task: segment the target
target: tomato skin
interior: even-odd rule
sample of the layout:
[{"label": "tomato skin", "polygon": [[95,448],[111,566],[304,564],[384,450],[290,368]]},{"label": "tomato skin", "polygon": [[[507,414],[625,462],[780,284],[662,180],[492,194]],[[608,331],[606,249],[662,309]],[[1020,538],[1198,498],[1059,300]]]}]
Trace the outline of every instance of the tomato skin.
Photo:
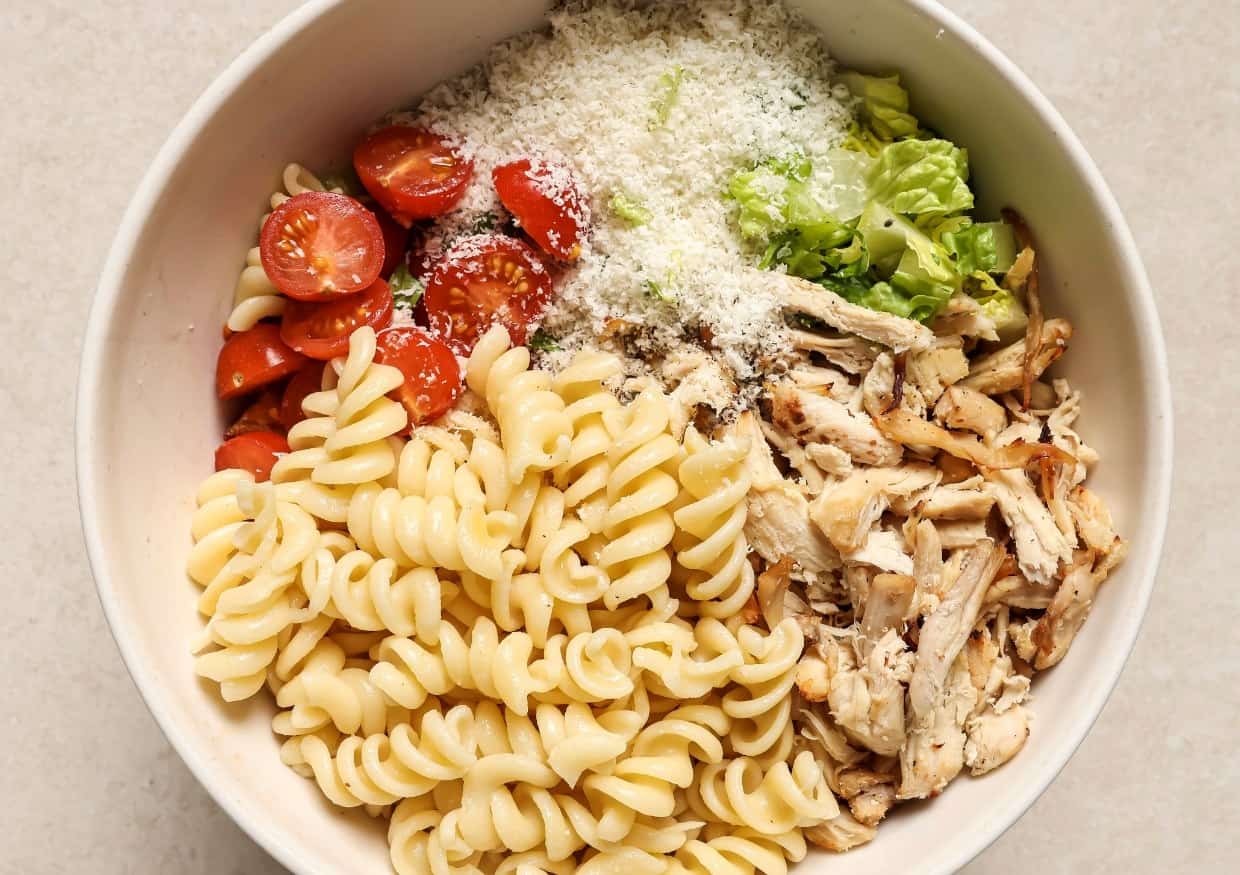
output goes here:
[{"label": "tomato skin", "polygon": [[386,330],[378,334],[376,359],[381,363],[397,367],[405,376],[405,384],[390,394],[402,403],[408,412],[411,427],[435,420],[451,409],[463,390],[462,374],[456,356],[448,345],[438,338],[422,329],[403,326]]},{"label": "tomato skin", "polygon": [[274,285],[291,299],[321,301],[363,290],[378,278],[385,260],[384,237],[378,220],[373,213],[349,196],[330,192],[308,191],[290,198],[274,210],[264,224],[260,236],[260,252],[263,268]]},{"label": "tomato skin", "polygon": [[377,279],[363,292],[320,303],[289,301],[281,321],[280,336],[289,347],[311,358],[325,361],[348,353],[349,334],[366,324],[379,331],[391,322],[393,307],[393,299],[388,284],[382,279]]},{"label": "tomato skin", "polygon": [[589,212],[586,199],[576,179],[569,168],[560,163],[524,158],[496,167],[492,173],[492,180],[502,203],[515,217],[524,231],[548,254],[565,261],[572,261],[579,257],[589,222]]},{"label": "tomato skin", "polygon": [[286,431],[290,430],[299,422],[306,418],[302,408],[302,403],[307,396],[319,391],[322,385],[323,365],[317,362],[311,362],[291,378],[285,387],[280,403],[278,415],[280,423]]},{"label": "tomato skin", "polygon": [[394,270],[406,259],[410,233],[409,229],[403,226],[390,217],[383,209],[373,212],[380,226],[384,244],[384,261],[379,275],[385,280],[389,279]]},{"label": "tomato skin", "polygon": [[216,393],[221,400],[236,398],[279,380],[295,372],[305,365],[307,358],[289,347],[280,337],[280,326],[273,323],[260,323],[250,330],[233,334],[222,346],[217,359],[216,378]]},{"label": "tomato skin", "polygon": [[460,200],[472,176],[473,164],[440,135],[427,129],[403,125],[392,125],[369,134],[355,149],[353,159],[357,175],[371,196],[400,224],[407,227],[417,220],[433,218],[446,212]]},{"label": "tomato skin", "polygon": [[238,469],[252,473],[259,482],[269,480],[272,468],[277,460],[276,453],[287,453],[291,450],[284,436],[275,432],[267,431],[255,431],[242,434],[226,441],[218,447],[215,453],[215,470]]},{"label": "tomato skin", "polygon": [[495,322],[503,324],[516,346],[524,343],[531,323],[537,319],[550,300],[552,293],[551,278],[539,257],[529,246],[515,239],[499,235],[477,235],[459,240],[441,256],[432,269],[424,295],[429,325],[458,355],[469,355],[480,336]]}]

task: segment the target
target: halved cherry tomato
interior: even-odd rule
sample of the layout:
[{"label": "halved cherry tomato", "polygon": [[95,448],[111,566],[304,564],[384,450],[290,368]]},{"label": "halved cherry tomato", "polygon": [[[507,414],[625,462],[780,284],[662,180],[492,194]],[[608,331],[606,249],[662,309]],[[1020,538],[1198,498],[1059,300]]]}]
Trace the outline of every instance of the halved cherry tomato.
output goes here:
[{"label": "halved cherry tomato", "polygon": [[302,403],[307,396],[320,390],[322,384],[323,364],[316,362],[312,362],[292,377],[285,387],[279,408],[279,421],[286,431],[292,429],[294,425],[306,418],[302,408]]},{"label": "halved cherry tomato", "polygon": [[427,129],[401,125],[394,125],[371,133],[354,151],[354,165],[359,178],[367,190],[397,222],[407,227],[415,220],[437,217],[451,208],[462,196],[472,175],[473,167],[445,138]]},{"label": "halved cherry tomato", "polygon": [[451,348],[440,339],[421,329],[409,327],[397,327],[378,334],[376,359],[381,363],[397,367],[405,376],[405,383],[391,394],[403,404],[409,414],[410,424],[415,426],[437,419],[451,408],[463,390],[460,367]]},{"label": "halved cherry tomato", "polygon": [[293,349],[314,359],[328,360],[348,352],[349,337],[355,329],[367,325],[377,330],[387,326],[391,320],[394,299],[384,279],[376,279],[368,289],[360,293],[321,303],[290,301],[284,311],[280,331],[281,338]]},{"label": "halved cherry tomato", "polygon": [[215,470],[240,469],[252,473],[257,481],[267,481],[270,477],[271,471],[277,459],[276,453],[289,453],[290,448],[284,436],[272,431],[256,431],[245,433],[226,441],[218,447],[215,453]]},{"label": "halved cherry tomato", "polygon": [[281,338],[279,325],[264,322],[247,331],[235,333],[223,344],[217,360],[216,379],[216,390],[219,398],[225,400],[243,395],[281,379],[299,370],[307,361],[306,357],[291,348]]},{"label": "halved cherry tomato", "polygon": [[551,298],[552,288],[550,276],[535,252],[519,240],[497,235],[479,235],[461,239],[444,253],[431,271],[424,296],[430,326],[457,354],[468,355],[480,337],[496,321],[506,328],[514,344],[524,344],[529,325],[540,315]]},{"label": "halved cherry tomato", "polygon": [[571,261],[579,257],[589,223],[589,211],[587,202],[571,170],[562,163],[524,158],[497,167],[493,170],[492,179],[501,201],[517,220],[526,233],[546,252],[562,260]]},{"label": "halved cherry tomato", "polygon": [[399,224],[382,209],[373,212],[379,223],[383,238],[385,256],[380,275],[385,280],[389,278],[394,270],[406,259],[410,233],[409,229]]},{"label": "halved cherry tomato", "polygon": [[292,197],[275,209],[265,222],[260,235],[260,251],[263,268],[274,285],[288,296],[299,300],[320,301],[366,289],[378,277],[385,260],[384,237],[375,215],[350,196],[328,192],[310,191]]}]

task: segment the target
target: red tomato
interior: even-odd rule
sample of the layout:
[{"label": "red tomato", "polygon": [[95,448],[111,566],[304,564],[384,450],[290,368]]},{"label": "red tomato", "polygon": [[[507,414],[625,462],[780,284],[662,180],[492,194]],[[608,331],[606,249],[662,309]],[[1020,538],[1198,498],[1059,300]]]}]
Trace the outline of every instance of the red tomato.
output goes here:
[{"label": "red tomato", "polygon": [[293,376],[285,387],[279,409],[279,421],[287,431],[306,417],[302,409],[302,403],[307,396],[320,390],[322,384],[323,364],[313,362]]},{"label": "red tomato", "polygon": [[396,268],[406,259],[409,238],[410,234],[409,229],[401,225],[394,220],[383,210],[378,210],[374,213],[380,226],[384,242],[384,248],[385,256],[380,275],[383,279],[388,279]]},{"label": "red tomato", "polygon": [[291,450],[284,436],[272,431],[256,431],[245,433],[226,441],[218,447],[215,453],[215,470],[239,469],[253,473],[257,481],[265,481],[270,478],[271,470],[275,463],[277,453],[287,453]]},{"label": "red tomato", "polygon": [[354,151],[354,165],[359,178],[367,190],[397,222],[407,227],[415,220],[433,218],[449,210],[462,196],[472,175],[473,165],[441,136],[427,129],[394,124],[370,134]]},{"label": "red tomato", "polygon": [[501,201],[517,220],[525,232],[546,252],[562,260],[573,261],[579,256],[589,222],[589,212],[586,200],[571,170],[563,164],[541,160],[520,159],[495,168],[492,174],[493,182]]},{"label": "red tomato", "polygon": [[402,402],[408,412],[411,425],[418,425],[437,419],[451,408],[463,390],[461,371],[455,355],[447,344],[422,329],[406,327],[388,329],[378,335],[376,359],[381,363],[397,367],[405,376],[405,383],[391,395]]},{"label": "red tomato", "polygon": [[529,324],[539,316],[551,297],[552,289],[550,276],[535,252],[518,240],[498,235],[479,235],[461,239],[442,255],[431,271],[424,296],[429,324],[458,354],[468,355],[481,335],[496,321],[507,329],[514,344],[524,344]]},{"label": "red tomato", "polygon": [[370,287],[360,294],[351,295],[320,303],[290,301],[283,314],[280,331],[281,338],[294,350],[315,359],[329,360],[337,356],[347,354],[349,337],[355,329],[367,324],[378,331],[390,323],[393,309],[393,298],[387,283],[377,278]]},{"label": "red tomato", "polygon": [[291,348],[280,337],[280,326],[273,323],[260,323],[250,330],[233,334],[222,346],[217,360],[216,389],[218,397],[225,400],[249,393],[299,370],[308,361],[305,357]]},{"label": "red tomato", "polygon": [[265,222],[260,235],[260,252],[263,267],[274,285],[289,297],[302,300],[318,301],[366,289],[378,277],[385,260],[384,238],[378,221],[371,212],[354,199],[343,194],[309,191],[291,198],[276,208]]}]

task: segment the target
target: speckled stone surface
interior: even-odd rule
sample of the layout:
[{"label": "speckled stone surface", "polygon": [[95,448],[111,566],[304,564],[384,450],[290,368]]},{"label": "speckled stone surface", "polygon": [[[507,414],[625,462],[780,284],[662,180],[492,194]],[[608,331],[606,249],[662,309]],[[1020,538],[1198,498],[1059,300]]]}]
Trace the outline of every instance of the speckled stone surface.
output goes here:
[{"label": "speckled stone surface", "polygon": [[[0,0],[0,167],[4,168],[0,237],[3,242],[0,401],[5,468],[0,484],[5,549],[0,550],[0,606],[7,621],[0,635],[0,873],[50,873],[278,873],[282,871],[219,810],[172,752],[142,704],[107,633],[84,557],[74,491],[72,428],[76,360],[93,286],[120,214],[142,173],[173,125],[215,75],[260,32],[297,4],[293,0]],[[1097,0],[952,0],[948,4],[1010,55],[1065,114],[1101,167],[1129,218],[1153,279],[1170,349],[1178,422],[1174,512],[1158,590],[1133,658],[1098,725],[1062,775],[1024,818],[966,870],[971,875],[1034,871],[1056,873],[1234,872],[1236,794],[1240,784],[1234,729],[1240,724],[1237,543],[1240,471],[1233,448],[1240,429],[1240,254],[1236,242],[1240,213],[1240,5],[1222,0]]]}]

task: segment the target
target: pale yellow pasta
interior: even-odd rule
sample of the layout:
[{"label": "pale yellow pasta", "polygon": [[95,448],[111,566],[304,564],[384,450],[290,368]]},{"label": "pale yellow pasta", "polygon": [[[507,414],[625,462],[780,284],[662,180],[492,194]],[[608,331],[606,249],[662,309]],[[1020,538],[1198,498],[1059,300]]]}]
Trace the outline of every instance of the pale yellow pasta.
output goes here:
[{"label": "pale yellow pasta", "polygon": [[838,814],[838,806],[826,782],[821,766],[810,751],[802,751],[794,759],[790,768],[787,762],[780,762],[763,771],[758,762],[747,757],[704,763],[693,780],[686,784],[690,811],[701,818],[752,829],[766,835],[782,835],[796,828],[815,825]]},{"label": "pale yellow pasta", "polygon": [[445,847],[440,827],[446,816],[430,796],[402,801],[393,812],[389,826],[388,835],[391,862],[398,875],[443,875],[447,873],[478,873],[481,853],[452,842]]},{"label": "pale yellow pasta", "polygon": [[591,533],[601,533],[608,504],[607,485],[610,469],[608,452],[613,440],[604,423],[604,414],[619,407],[619,402],[603,384],[621,374],[621,364],[617,356],[593,351],[583,351],[573,357],[571,364],[553,378],[553,388],[566,404],[565,412],[572,423],[572,439],[568,458],[554,470],[554,484],[564,492],[566,509],[573,510]]},{"label": "pale yellow pasta", "polygon": [[469,388],[484,397],[491,412],[499,424],[510,479],[514,484],[522,481],[528,472],[548,471],[567,460],[571,446],[572,424],[565,412],[565,402],[551,390],[551,376],[545,372],[531,369],[529,350],[523,347],[512,347],[506,330],[496,323],[479,341],[470,357],[466,372]]},{"label": "pale yellow pasta", "polygon": [[607,483],[608,508],[604,517],[603,534],[608,541],[599,553],[598,562],[612,580],[603,604],[611,608],[631,599],[654,592],[666,584],[671,570],[671,558],[668,551],[675,529],[670,507],[679,494],[679,485],[669,470],[676,462],[681,452],[679,444],[669,431],[670,402],[659,390],[644,390],[628,407],[611,411],[612,416],[604,416],[614,442],[607,455],[611,468]]},{"label": "pale yellow pasta", "polygon": [[304,659],[298,672],[282,685],[277,696],[277,704],[286,710],[273,721],[275,732],[287,735],[308,734],[329,725],[347,735],[356,734],[369,735],[383,732],[409,717],[409,709],[391,701],[371,682],[369,669],[349,662],[344,646],[330,638],[324,638]]},{"label": "pale yellow pasta", "polygon": [[684,435],[685,458],[678,467],[678,479],[689,500],[673,513],[678,532],[673,542],[677,562],[690,573],[685,585],[687,596],[696,602],[702,615],[709,617],[730,617],[736,615],[754,591],[754,571],[747,558],[748,546],[744,531],[747,514],[746,498],[751,482],[744,464],[749,441],[733,437],[711,444],[691,426]]},{"label": "pale yellow pasta", "polygon": [[748,756],[758,756],[767,752],[781,740],[791,722],[791,689],[795,681],[796,666],[804,646],[803,636],[795,619],[787,618],[766,635],[754,626],[743,626],[737,632],[737,642],[745,663],[734,669],[730,675],[737,685],[723,696],[723,709],[736,721],[729,738],[735,752]]},{"label": "pale yellow pasta", "polygon": [[536,647],[545,647],[550,637],[560,630],[571,636],[590,631],[592,627],[586,606],[557,601],[546,590],[542,576],[536,573],[515,573],[526,562],[523,551],[512,549],[501,554],[503,573],[497,578],[489,580],[467,571],[460,574],[463,590],[467,597],[492,617],[500,629],[511,632],[521,630],[529,634]]},{"label": "pale yellow pasta", "polygon": [[736,639],[720,621],[712,619],[704,619],[695,624],[670,621],[638,627],[627,634],[626,638],[633,647],[633,663],[646,671],[647,685],[659,695],[680,699],[695,699],[727,685],[736,670],[744,665],[744,656]]},{"label": "pale yellow pasta", "polygon": [[767,835],[748,829],[728,829],[712,837],[689,841],[678,852],[667,870],[669,875],[787,875],[789,862],[798,862],[806,857],[807,851],[805,839],[798,828],[779,835]]},{"label": "pale yellow pasta", "polygon": [[352,551],[336,560],[330,575],[331,601],[325,609],[359,631],[387,631],[400,636],[416,635],[429,643],[436,643],[446,597],[450,599],[457,589],[450,585],[446,588],[434,569],[427,567],[400,569],[391,559],[383,558],[376,561],[373,554],[360,549]]}]

